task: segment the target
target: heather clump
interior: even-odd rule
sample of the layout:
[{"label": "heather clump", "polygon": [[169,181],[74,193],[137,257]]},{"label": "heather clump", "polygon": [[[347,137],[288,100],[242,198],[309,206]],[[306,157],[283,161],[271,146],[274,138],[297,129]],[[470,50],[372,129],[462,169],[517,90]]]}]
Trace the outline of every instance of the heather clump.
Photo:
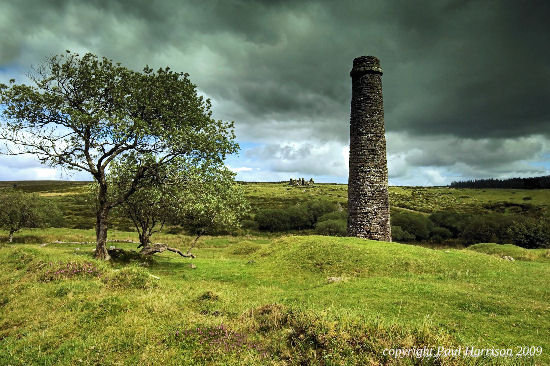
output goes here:
[{"label": "heather clump", "polygon": [[48,282],[66,279],[81,278],[100,277],[102,272],[94,263],[88,262],[76,262],[58,263],[51,262],[43,264],[42,268],[45,270],[39,278],[43,282]]}]

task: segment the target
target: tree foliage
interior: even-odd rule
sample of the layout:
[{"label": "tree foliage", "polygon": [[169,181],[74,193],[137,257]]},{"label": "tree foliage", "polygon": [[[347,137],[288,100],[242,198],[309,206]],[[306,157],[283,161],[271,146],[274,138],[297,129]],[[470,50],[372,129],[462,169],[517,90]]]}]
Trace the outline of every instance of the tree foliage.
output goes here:
[{"label": "tree foliage", "polygon": [[550,188],[550,175],[547,176],[524,178],[494,179],[495,178],[460,181],[451,182],[450,187],[455,188],[490,188],[535,189],[539,189]]},{"label": "tree foliage", "polygon": [[247,216],[250,209],[249,205],[245,198],[244,189],[234,181],[235,174],[226,168],[219,166],[207,166],[188,171],[188,177],[184,180],[185,184],[184,189],[180,192],[177,218],[178,222],[191,233],[196,235],[211,234],[230,231],[238,228],[242,219]]},{"label": "tree foliage", "polygon": [[41,198],[37,193],[27,193],[16,190],[5,190],[0,193],[0,227],[8,231],[8,240],[12,243],[14,234],[23,228],[35,228],[58,224],[62,221],[61,211],[51,202]]},{"label": "tree foliage", "polygon": [[[119,214],[130,219],[138,232],[141,247],[149,244],[151,235],[161,230],[174,211],[174,198],[177,193],[177,188],[170,180],[169,174],[173,169],[176,173],[178,168],[182,168],[178,164],[162,165],[152,174],[141,180],[134,193],[130,196],[116,209]],[[131,186],[135,172],[139,168],[139,164],[131,154],[114,160],[107,176],[107,181],[111,188],[109,200],[113,200],[123,195]],[[97,183],[94,188],[97,192]],[[148,158],[155,160],[154,156]]]},{"label": "tree foliage", "polygon": [[[225,166],[217,164],[196,166],[179,161],[179,163],[167,165],[157,171],[156,175],[142,181],[140,186],[134,194],[119,207],[122,213],[132,220],[139,234],[142,252],[150,252],[151,236],[162,229],[167,222],[185,227],[193,234],[200,236],[204,233],[210,233],[234,229],[239,225],[241,218],[247,214],[249,208],[244,196],[244,191],[234,180],[235,173],[230,172]],[[107,179],[111,184],[115,195],[127,189],[137,165],[134,160],[128,158],[114,163]]]},{"label": "tree foliage", "polygon": [[[0,85],[0,103],[5,106],[4,117],[0,130],[0,140],[5,141],[4,152],[11,155],[32,154],[43,163],[64,168],[90,172],[98,184],[96,223],[97,240],[96,257],[109,259],[106,245],[109,211],[128,200],[143,182],[156,175],[163,166],[181,161],[191,165],[208,163],[221,164],[227,155],[237,151],[238,146],[234,141],[233,124],[212,119],[211,102],[198,95],[196,86],[190,81],[188,74],[171,71],[168,67],[154,70],[146,66],[141,72],[133,71],[110,60],[88,53],[83,56],[68,52],[64,55],[53,56],[40,66],[31,77],[33,85],[16,84]],[[132,158],[137,164],[126,190],[111,195],[107,172],[114,160]]]}]

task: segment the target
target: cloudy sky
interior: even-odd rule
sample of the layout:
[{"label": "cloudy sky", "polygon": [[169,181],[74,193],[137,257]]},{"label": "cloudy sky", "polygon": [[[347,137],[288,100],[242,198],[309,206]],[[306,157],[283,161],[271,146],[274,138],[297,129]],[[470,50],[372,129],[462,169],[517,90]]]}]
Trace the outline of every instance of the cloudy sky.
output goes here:
[{"label": "cloudy sky", "polygon": [[[25,74],[48,56],[69,50],[106,56],[138,71],[146,65],[153,67],[168,66],[177,71],[188,72],[203,94],[213,99],[215,118],[235,121],[241,152],[226,162],[243,181],[275,181],[298,176],[326,182],[347,182],[351,80],[349,76],[353,58],[362,55],[374,55],[380,58],[384,71],[383,82],[390,185],[443,185],[455,180],[487,177],[538,176],[550,173],[550,1],[378,1],[224,0],[124,1],[2,0],[0,5],[0,83],[16,77],[17,82],[27,82]],[[0,179],[88,179],[83,173],[69,176],[39,164],[31,157],[20,158],[0,156]]]}]

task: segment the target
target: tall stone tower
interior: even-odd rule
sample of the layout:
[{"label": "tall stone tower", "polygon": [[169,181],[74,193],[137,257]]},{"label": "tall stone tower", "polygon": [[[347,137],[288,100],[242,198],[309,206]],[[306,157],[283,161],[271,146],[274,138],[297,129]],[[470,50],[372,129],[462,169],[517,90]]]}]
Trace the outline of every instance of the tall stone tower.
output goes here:
[{"label": "tall stone tower", "polygon": [[347,231],[348,236],[387,241],[391,241],[391,233],[388,191],[388,180],[382,87],[382,71],[379,60],[373,56],[362,56],[354,59],[350,75],[352,79],[352,93],[350,123],[350,144],[349,167],[348,196],[348,207],[349,213]]}]

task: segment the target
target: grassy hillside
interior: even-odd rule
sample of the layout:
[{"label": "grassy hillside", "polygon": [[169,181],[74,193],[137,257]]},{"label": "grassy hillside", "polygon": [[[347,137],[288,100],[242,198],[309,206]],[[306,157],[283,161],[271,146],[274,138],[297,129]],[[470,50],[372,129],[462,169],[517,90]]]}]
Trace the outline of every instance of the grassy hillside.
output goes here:
[{"label": "grassy hillside", "polygon": [[[550,190],[546,189],[529,190],[513,189],[456,189],[444,187],[390,187],[389,191],[391,210],[421,213],[426,215],[435,211],[451,209],[458,212],[484,214],[499,212],[520,214],[528,210],[538,210],[545,214],[550,213]],[[251,204],[253,212],[268,208],[281,208],[304,202],[322,198],[340,204],[343,208],[347,208],[347,185],[339,184],[318,184],[302,187],[290,186],[286,183],[243,183],[247,198]],[[14,186],[28,192],[36,192],[55,201],[62,210],[65,217],[65,228],[93,228],[95,221],[94,208],[88,197],[88,182],[46,181],[21,181],[19,182],[0,182],[0,189]],[[118,229],[132,230],[132,223],[123,218],[116,218],[113,223]]]},{"label": "grassy hillside", "polygon": [[[164,253],[149,263],[132,262],[109,265],[92,260],[93,244],[7,244],[0,248],[1,273],[0,364],[220,364],[414,364],[414,359],[396,360],[382,354],[385,348],[408,347],[487,347],[510,348],[535,345],[543,348],[542,357],[511,360],[502,358],[471,359],[465,358],[425,359],[423,364],[547,364],[550,360],[550,293],[547,284],[550,280],[550,251],[538,251],[536,257],[512,262],[482,245],[469,250],[434,250],[416,246],[353,239],[316,236],[285,236],[277,239],[234,237],[207,237],[195,251],[198,258],[191,260]],[[32,232],[45,242],[60,237],[80,241],[93,240],[93,231],[50,229],[42,234]],[[165,234],[160,239],[185,249],[190,238]],[[115,232],[115,239],[136,239],[134,234]],[[114,243],[118,247],[132,249],[136,244]]]}]

